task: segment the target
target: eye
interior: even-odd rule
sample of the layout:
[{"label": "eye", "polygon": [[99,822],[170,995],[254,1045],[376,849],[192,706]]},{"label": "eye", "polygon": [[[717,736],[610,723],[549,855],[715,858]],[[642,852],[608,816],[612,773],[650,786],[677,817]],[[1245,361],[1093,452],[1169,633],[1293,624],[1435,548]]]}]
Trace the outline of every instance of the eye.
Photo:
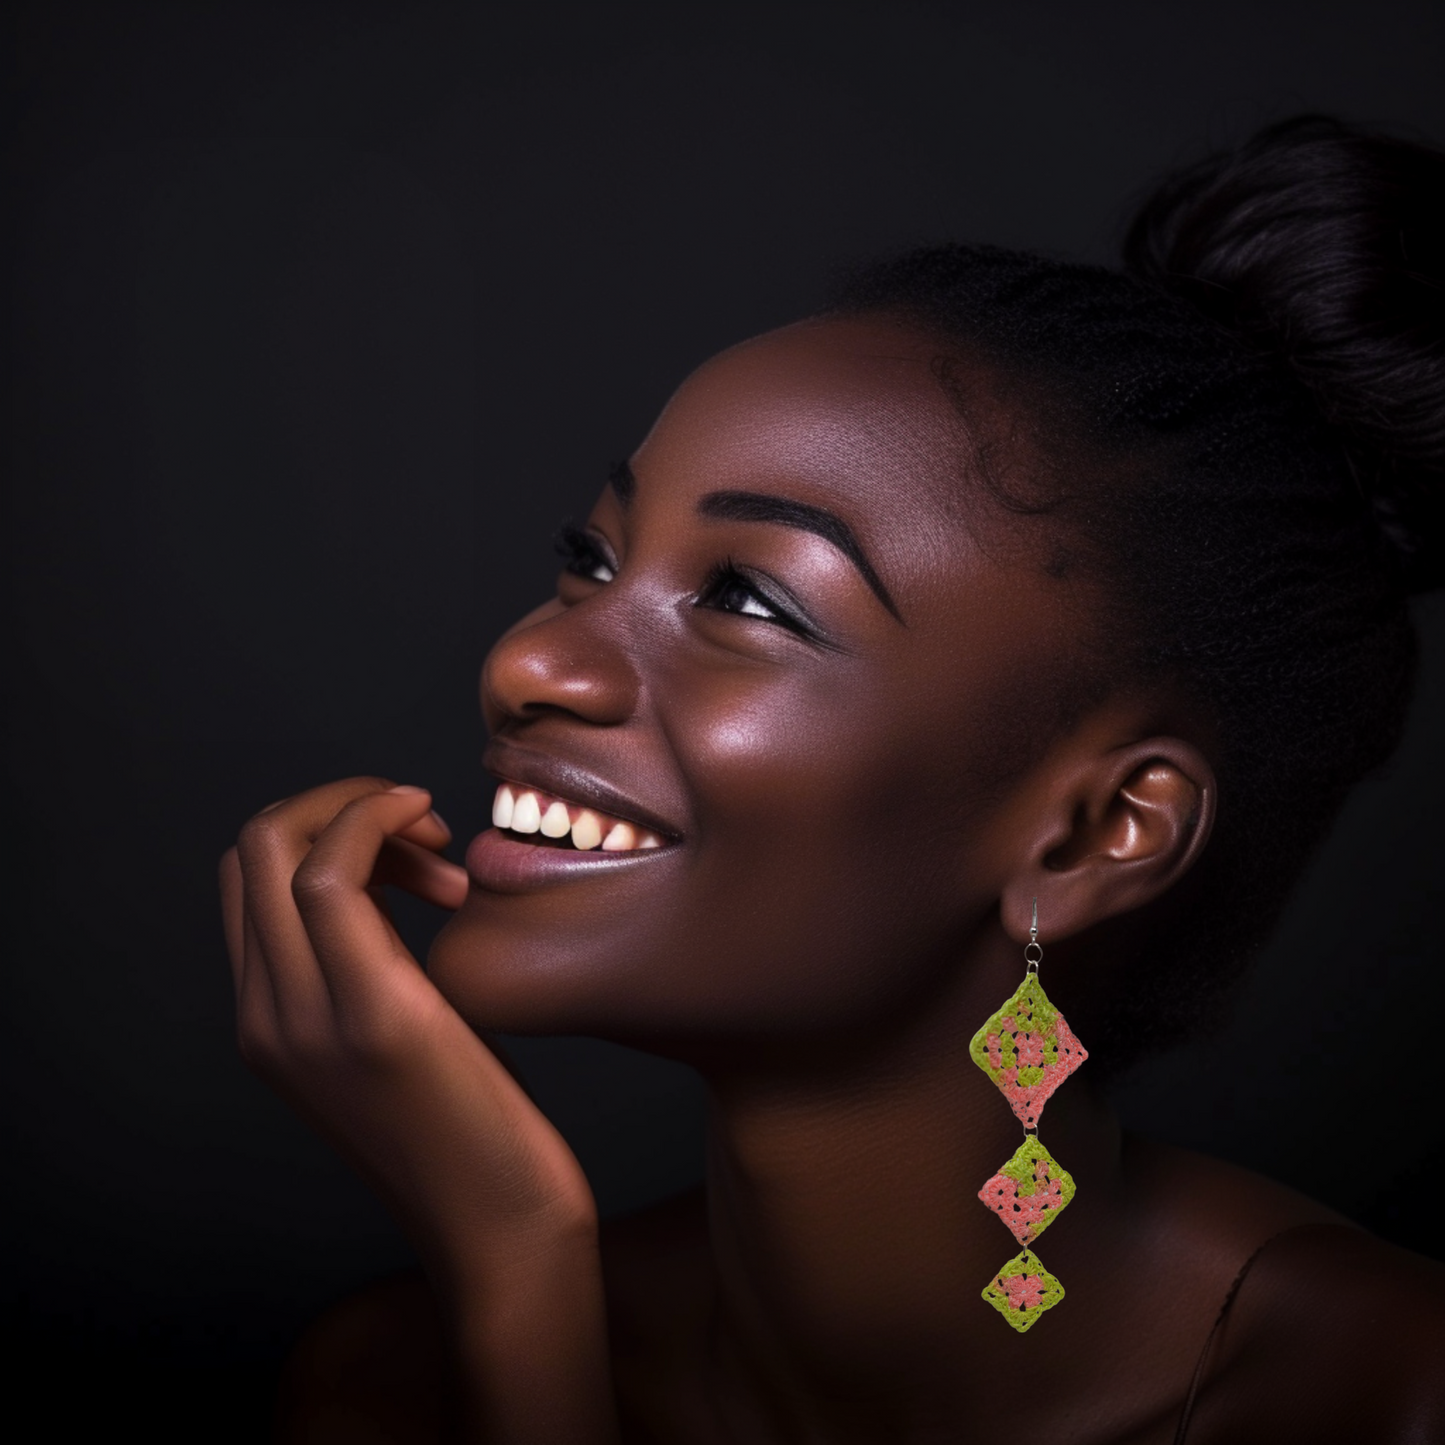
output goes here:
[{"label": "eye", "polygon": [[730,559],[716,565],[709,574],[698,594],[696,604],[711,609],[766,621],[802,635],[810,635],[809,630],[799,617],[770,595],[759,582],[742,571]]},{"label": "eye", "polygon": [[602,541],[594,535],[567,522],[559,531],[555,539],[555,549],[564,561],[564,570],[573,575],[601,583],[611,582],[616,577],[616,565]]}]

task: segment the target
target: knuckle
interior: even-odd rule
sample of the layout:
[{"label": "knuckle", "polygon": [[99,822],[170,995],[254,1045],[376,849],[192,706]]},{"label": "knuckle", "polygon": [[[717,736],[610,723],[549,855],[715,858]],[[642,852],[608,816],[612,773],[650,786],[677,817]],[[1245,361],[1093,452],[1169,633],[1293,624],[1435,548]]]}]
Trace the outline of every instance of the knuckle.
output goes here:
[{"label": "knuckle", "polygon": [[308,859],[297,868],[291,879],[291,890],[294,901],[303,910],[332,902],[346,892],[347,884],[345,878],[331,866]]},{"label": "knuckle", "polygon": [[274,857],[279,851],[284,841],[284,836],[278,819],[271,813],[258,814],[247,821],[240,831],[235,849],[238,861],[242,868],[264,862]]}]

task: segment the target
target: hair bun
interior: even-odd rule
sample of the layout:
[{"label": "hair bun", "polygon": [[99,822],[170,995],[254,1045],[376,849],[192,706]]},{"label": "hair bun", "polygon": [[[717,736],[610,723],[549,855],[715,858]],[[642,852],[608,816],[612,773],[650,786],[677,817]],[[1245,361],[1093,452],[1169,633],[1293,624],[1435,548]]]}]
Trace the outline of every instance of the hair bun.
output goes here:
[{"label": "hair bun", "polygon": [[1123,255],[1128,271],[1176,294],[1259,349],[1283,358],[1314,395],[1328,424],[1342,437],[1385,534],[1396,547],[1409,591],[1445,584],[1445,160],[1445,154],[1418,144],[1364,132],[1327,117],[1302,116],[1269,127],[1237,150],[1213,157],[1169,178],[1144,205],[1127,234]]}]

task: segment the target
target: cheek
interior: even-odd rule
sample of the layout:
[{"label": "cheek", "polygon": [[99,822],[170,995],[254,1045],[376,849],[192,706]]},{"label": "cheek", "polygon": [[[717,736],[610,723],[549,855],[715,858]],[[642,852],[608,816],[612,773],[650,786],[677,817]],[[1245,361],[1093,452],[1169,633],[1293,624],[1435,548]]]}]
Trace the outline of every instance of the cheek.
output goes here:
[{"label": "cheek", "polygon": [[843,689],[791,679],[786,690],[735,691],[731,698],[696,693],[677,714],[674,735],[687,741],[682,763],[702,821],[687,867],[700,976],[757,1027],[837,1024],[905,996],[946,959],[952,944],[979,908],[984,879],[967,877],[968,836],[938,760],[948,757],[925,716],[908,716],[890,690],[859,678]]},{"label": "cheek", "polygon": [[940,686],[923,698],[885,678],[738,666],[654,680],[658,727],[694,809],[687,843],[659,866],[519,897],[476,896],[437,941],[429,969],[444,993],[478,1027],[518,1031],[591,1033],[658,1050],[693,1037],[808,1034],[855,1028],[915,1001],[952,968],[958,941],[997,897],[987,812],[977,807],[979,755],[986,750],[986,716]]}]

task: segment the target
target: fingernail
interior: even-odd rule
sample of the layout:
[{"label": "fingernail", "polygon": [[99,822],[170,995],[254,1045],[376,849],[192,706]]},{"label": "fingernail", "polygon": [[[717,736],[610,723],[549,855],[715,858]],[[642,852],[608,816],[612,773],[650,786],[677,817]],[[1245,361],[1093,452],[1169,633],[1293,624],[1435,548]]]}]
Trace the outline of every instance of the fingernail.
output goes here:
[{"label": "fingernail", "polygon": [[391,793],[396,794],[410,794],[412,795],[425,793],[429,791],[424,788],[411,785],[399,785],[387,790]]},{"label": "fingernail", "polygon": [[432,810],[429,815],[432,820],[445,832],[450,835],[452,831],[449,826],[436,810]]}]

